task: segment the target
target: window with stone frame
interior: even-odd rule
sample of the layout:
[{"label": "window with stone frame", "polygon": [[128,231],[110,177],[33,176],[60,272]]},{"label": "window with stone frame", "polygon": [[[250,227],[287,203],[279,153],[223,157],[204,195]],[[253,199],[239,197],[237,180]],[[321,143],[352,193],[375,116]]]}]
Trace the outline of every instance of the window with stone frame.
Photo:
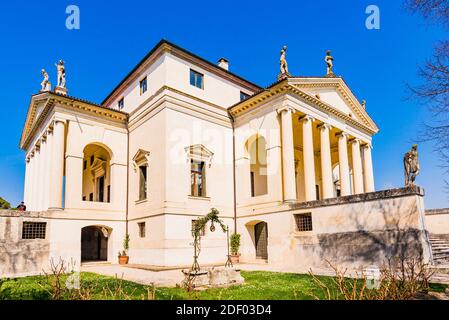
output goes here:
[{"label": "window with stone frame", "polygon": [[312,219],[312,214],[310,213],[306,213],[302,214],[296,214],[294,215],[296,224],[297,231],[302,232],[307,231],[311,231],[313,230]]},{"label": "window with stone frame", "polygon": [[139,149],[133,159],[134,170],[137,174],[138,184],[138,201],[145,201],[148,197],[148,187],[149,179],[148,175],[149,161],[149,152],[141,149]]},{"label": "window with stone frame", "polygon": [[205,186],[206,175],[205,168],[205,162],[203,161],[199,161],[191,159],[191,196],[198,197],[206,197]]},{"label": "window with stone frame", "polygon": [[195,145],[185,148],[189,160],[190,166],[190,197],[207,197],[207,182],[206,176],[207,170],[206,168],[210,167],[213,155],[214,154],[203,145]]}]

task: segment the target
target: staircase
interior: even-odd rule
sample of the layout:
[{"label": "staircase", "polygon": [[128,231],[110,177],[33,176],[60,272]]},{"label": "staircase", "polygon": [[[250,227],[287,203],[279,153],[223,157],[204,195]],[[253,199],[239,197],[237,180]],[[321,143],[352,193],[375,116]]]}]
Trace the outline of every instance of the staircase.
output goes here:
[{"label": "staircase", "polygon": [[449,239],[435,235],[431,235],[429,239],[431,244],[432,252],[433,256],[434,264],[438,265],[445,264],[449,264]]}]

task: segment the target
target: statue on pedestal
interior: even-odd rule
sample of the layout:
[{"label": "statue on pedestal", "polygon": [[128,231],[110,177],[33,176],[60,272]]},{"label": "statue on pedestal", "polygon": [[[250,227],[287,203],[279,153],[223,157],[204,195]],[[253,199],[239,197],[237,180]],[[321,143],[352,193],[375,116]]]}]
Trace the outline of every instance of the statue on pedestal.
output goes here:
[{"label": "statue on pedestal", "polygon": [[366,108],[366,101],[364,98],[361,103],[361,105],[365,110]]},{"label": "statue on pedestal", "polygon": [[66,80],[65,65],[63,60],[61,60],[56,64],[55,65],[57,69],[57,77],[58,83],[55,89],[56,94],[67,95]]},{"label": "statue on pedestal", "polygon": [[418,153],[417,148],[419,147],[415,144],[414,143],[411,150],[407,152],[404,156],[404,160],[405,180],[405,187],[414,186],[414,182],[416,178],[419,173],[420,168],[419,166]]},{"label": "statue on pedestal", "polygon": [[325,61],[327,65],[327,72],[326,76],[329,77],[335,77],[334,73],[333,72],[333,62],[334,58],[331,56],[331,52],[332,51],[328,50],[325,59]]},{"label": "statue on pedestal", "polygon": [[49,81],[49,76],[45,69],[43,69],[42,68],[41,73],[43,77],[43,81],[41,83],[41,92],[46,92],[51,91],[51,83]]},{"label": "statue on pedestal", "polygon": [[62,60],[61,60],[56,64],[55,65],[57,69],[57,76],[58,82],[57,86],[61,88],[66,88],[66,84],[65,69],[64,61]]},{"label": "statue on pedestal", "polygon": [[281,49],[280,56],[280,73],[278,77],[278,79],[279,81],[284,79],[290,76],[288,69],[288,64],[286,58],[286,56],[287,46],[285,46]]}]

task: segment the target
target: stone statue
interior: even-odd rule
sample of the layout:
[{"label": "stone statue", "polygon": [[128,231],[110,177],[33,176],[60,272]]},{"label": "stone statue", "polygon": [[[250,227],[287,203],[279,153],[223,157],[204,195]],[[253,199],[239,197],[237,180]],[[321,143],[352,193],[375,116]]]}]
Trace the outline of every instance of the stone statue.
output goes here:
[{"label": "stone statue", "polygon": [[43,69],[42,68],[41,73],[43,77],[43,81],[41,83],[41,92],[46,92],[51,91],[51,85],[49,81],[49,76],[45,69]]},{"label": "stone statue", "polygon": [[364,98],[361,103],[361,105],[365,110],[366,108],[366,101]]},{"label": "stone statue", "polygon": [[404,160],[405,180],[405,187],[414,186],[414,182],[416,178],[419,173],[420,167],[419,169],[418,153],[417,148],[419,147],[415,144],[414,143],[411,150],[407,152],[404,156]]},{"label": "stone statue", "polygon": [[331,56],[331,52],[332,51],[328,50],[325,59],[325,61],[327,65],[327,76],[334,76],[333,69],[333,62],[334,58]]},{"label": "stone statue", "polygon": [[278,77],[278,79],[279,81],[288,77],[289,76],[290,76],[288,69],[288,64],[286,58],[286,56],[287,46],[285,46],[281,49],[280,56],[280,73]]},{"label": "stone statue", "polygon": [[57,78],[58,82],[57,86],[61,88],[66,88],[66,84],[65,69],[64,61],[62,60],[61,60],[56,64],[55,65],[57,69]]}]

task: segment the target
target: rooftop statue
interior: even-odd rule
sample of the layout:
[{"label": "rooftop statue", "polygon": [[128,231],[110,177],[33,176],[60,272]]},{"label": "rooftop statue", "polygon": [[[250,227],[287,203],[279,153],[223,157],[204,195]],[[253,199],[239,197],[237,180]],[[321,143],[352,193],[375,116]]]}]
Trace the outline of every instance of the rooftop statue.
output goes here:
[{"label": "rooftop statue", "polygon": [[43,77],[43,81],[41,83],[41,92],[46,92],[51,91],[51,85],[49,81],[49,76],[45,69],[43,69],[42,68],[41,73]]},{"label": "rooftop statue", "polygon": [[288,64],[286,58],[286,56],[287,46],[283,46],[280,53],[280,73],[278,77],[278,80],[281,80],[286,78],[290,76],[288,69]]},{"label": "rooftop statue", "polygon": [[366,108],[366,101],[364,98],[361,103],[361,105],[365,110]]},{"label": "rooftop statue", "polygon": [[414,186],[414,182],[416,178],[419,173],[420,168],[419,166],[418,153],[417,148],[419,147],[415,144],[414,143],[411,150],[407,152],[404,156],[404,160],[405,180],[405,187]]},{"label": "rooftop statue", "polygon": [[330,77],[334,77],[333,66],[333,62],[334,58],[331,56],[331,52],[332,51],[328,50],[325,59],[325,61],[327,65],[327,76]]},{"label": "rooftop statue", "polygon": [[57,69],[57,78],[58,82],[57,86],[61,88],[66,88],[66,84],[65,69],[64,61],[62,60],[61,60],[56,64],[55,65]]}]

